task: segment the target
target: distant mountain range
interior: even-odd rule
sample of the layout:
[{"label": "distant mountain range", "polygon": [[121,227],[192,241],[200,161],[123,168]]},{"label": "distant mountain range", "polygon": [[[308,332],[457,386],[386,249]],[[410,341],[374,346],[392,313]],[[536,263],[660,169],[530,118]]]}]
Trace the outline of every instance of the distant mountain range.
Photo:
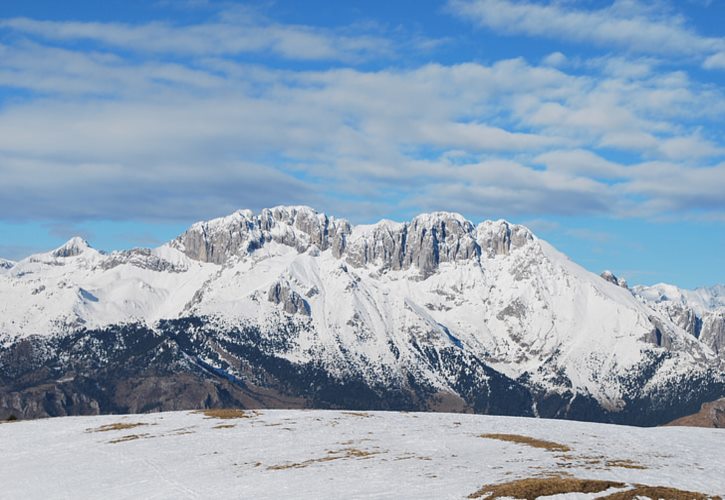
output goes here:
[{"label": "distant mountain range", "polygon": [[443,410],[578,419],[654,426],[697,411],[702,403],[725,396],[725,286],[689,291],[666,285],[632,288],[609,272],[599,276],[586,271],[524,227],[501,220],[473,224],[456,213],[425,213],[406,223],[388,221],[356,226],[306,207],[281,206],[255,213],[244,209],[223,218],[197,223],[176,239],[158,248],[101,253],[77,237],[54,251],[0,264],[0,417],[132,412],[223,406]]}]

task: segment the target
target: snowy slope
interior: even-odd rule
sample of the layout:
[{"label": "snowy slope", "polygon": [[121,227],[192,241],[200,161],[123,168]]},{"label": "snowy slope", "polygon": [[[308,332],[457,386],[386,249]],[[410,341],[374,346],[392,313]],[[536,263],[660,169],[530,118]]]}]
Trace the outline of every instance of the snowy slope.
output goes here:
[{"label": "snowy slope", "polygon": [[42,335],[66,332],[75,328],[139,321],[152,322],[160,318],[177,316],[205,280],[214,270],[214,266],[191,261],[177,251],[166,246],[151,250],[142,250],[104,255],[92,248],[80,238],[73,238],[66,244],[50,252],[33,255],[17,263],[0,278],[0,330],[6,335]]},{"label": "snowy slope", "polygon": [[[715,347],[689,334],[675,318],[625,289],[581,268],[526,228],[503,221],[486,221],[476,226],[453,212],[423,214],[406,223],[387,221],[357,227],[306,207],[275,207],[256,214],[244,209],[222,218],[195,224],[173,241],[160,247],[102,254],[77,237],[53,251],[28,257],[0,275],[0,340],[7,345],[28,336],[62,335],[83,329],[140,322],[154,329],[160,320],[191,317],[204,319],[216,332],[244,328],[258,329],[269,354],[293,363],[319,366],[333,377],[359,379],[369,386],[408,387],[412,378],[433,392],[468,397],[462,393],[493,384],[489,368],[538,392],[537,401],[556,393],[570,402],[558,401],[557,405],[571,406],[577,396],[595,401],[607,411],[621,411],[630,400],[668,393],[675,399],[674,385],[687,394],[686,384],[722,383],[722,361]],[[228,354],[211,345],[201,361],[243,380],[245,371],[226,360]]]},{"label": "snowy slope", "polygon": [[7,259],[0,258],[0,272],[2,272],[8,269],[9,269],[15,265],[15,262]]},{"label": "snowy slope", "polygon": [[[187,412],[126,416],[73,417],[0,424],[0,452],[6,458],[0,470],[3,497],[31,499],[79,498],[397,498],[463,499],[483,486],[525,478],[557,475],[622,482],[626,486],[604,490],[606,494],[631,489],[633,484],[670,487],[711,495],[724,494],[725,430],[669,427],[645,429],[610,425],[535,419],[451,414],[375,412],[365,413],[322,411],[263,411],[246,413],[248,418],[220,419]],[[494,433],[531,437],[571,448],[564,452],[479,436]],[[546,498],[601,498],[603,494],[573,494]],[[143,425],[114,431],[113,424]]]},{"label": "snowy slope", "polygon": [[691,307],[698,315],[702,315],[707,312],[711,312],[725,307],[725,285],[718,285],[710,287],[705,287],[692,290],[683,289],[671,284],[660,283],[652,286],[638,286],[634,287],[634,291],[641,297],[649,302],[660,303],[667,302],[681,304]]}]

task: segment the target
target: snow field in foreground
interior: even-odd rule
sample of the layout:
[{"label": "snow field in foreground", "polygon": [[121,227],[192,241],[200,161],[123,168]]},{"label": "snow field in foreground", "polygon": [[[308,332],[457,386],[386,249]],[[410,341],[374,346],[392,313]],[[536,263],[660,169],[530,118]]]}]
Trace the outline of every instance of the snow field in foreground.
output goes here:
[{"label": "snow field in foreground", "polygon": [[[465,498],[484,485],[553,474],[678,488],[710,494],[725,493],[725,430],[691,428],[640,428],[568,421],[454,414],[280,410],[246,411],[243,418],[218,418],[194,412],[179,412],[118,416],[70,417],[0,424],[0,481],[2,498],[300,498]],[[554,442],[571,450],[538,448],[527,444],[480,437],[489,433],[517,435]],[[557,498],[596,498],[597,494],[568,494]]]}]

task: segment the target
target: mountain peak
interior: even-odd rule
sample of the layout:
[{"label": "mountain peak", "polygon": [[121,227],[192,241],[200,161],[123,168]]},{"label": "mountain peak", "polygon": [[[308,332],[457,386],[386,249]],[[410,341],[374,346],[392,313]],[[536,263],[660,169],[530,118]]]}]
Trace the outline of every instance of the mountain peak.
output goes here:
[{"label": "mountain peak", "polygon": [[63,258],[76,256],[81,254],[92,247],[88,243],[83,237],[75,236],[70,239],[64,244],[53,251],[52,254],[55,257]]},{"label": "mountain peak", "polygon": [[613,272],[609,270],[604,270],[600,275],[603,279],[611,283],[624,288],[628,288],[628,284],[626,280],[622,278],[617,277]]},{"label": "mountain peak", "polygon": [[1,258],[0,259],[0,269],[8,269],[13,267],[16,263],[16,262],[9,260]]}]

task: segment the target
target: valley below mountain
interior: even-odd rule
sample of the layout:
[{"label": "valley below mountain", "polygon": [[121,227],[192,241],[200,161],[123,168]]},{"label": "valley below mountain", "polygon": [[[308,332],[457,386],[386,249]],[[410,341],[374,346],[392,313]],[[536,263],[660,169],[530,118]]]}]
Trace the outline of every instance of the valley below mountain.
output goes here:
[{"label": "valley below mountain", "polygon": [[312,408],[465,412],[584,420],[652,426],[697,412],[702,404],[725,395],[725,291],[722,286],[688,292],[669,285],[631,288],[608,272],[601,276],[586,271],[524,227],[503,221],[484,221],[476,226],[456,213],[440,212],[421,215],[406,223],[388,221],[356,226],[306,207],[280,207],[254,213],[245,209],[219,219],[197,223],[173,241],[156,248],[102,253],[78,237],[51,252],[33,255],[18,262],[4,261],[0,269],[0,418],[148,412],[223,407],[254,408]]}]

